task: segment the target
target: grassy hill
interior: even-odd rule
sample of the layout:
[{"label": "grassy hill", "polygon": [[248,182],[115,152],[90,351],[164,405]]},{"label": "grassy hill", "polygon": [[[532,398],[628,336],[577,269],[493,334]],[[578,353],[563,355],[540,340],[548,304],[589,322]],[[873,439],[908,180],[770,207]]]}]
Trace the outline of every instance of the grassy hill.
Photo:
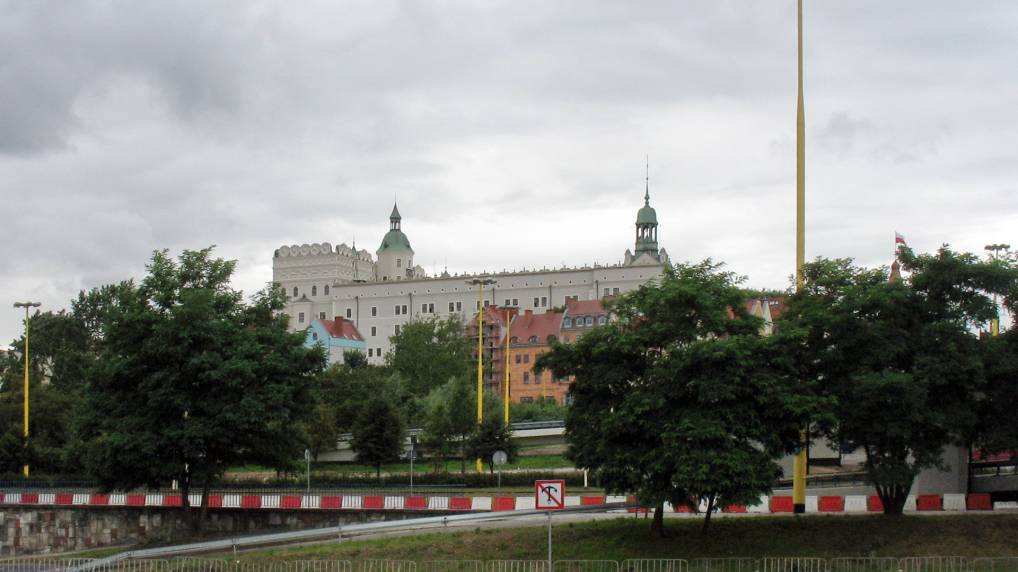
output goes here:
[{"label": "grassy hill", "polygon": [[[1018,514],[958,514],[954,515],[911,515],[894,518],[877,515],[846,516],[814,515],[797,518],[787,517],[720,518],[713,521],[707,535],[700,534],[700,519],[668,519],[666,523],[668,534],[664,539],[649,535],[649,521],[633,518],[560,525],[553,528],[555,560],[577,559],[680,558],[794,556],[837,557],[882,556],[942,556],[989,557],[1018,556]],[[242,554],[241,560],[260,562],[308,559],[338,559],[355,561],[369,559],[435,560],[456,559],[546,559],[546,527],[535,526],[526,528],[478,529],[455,533],[436,533],[278,549]]]}]

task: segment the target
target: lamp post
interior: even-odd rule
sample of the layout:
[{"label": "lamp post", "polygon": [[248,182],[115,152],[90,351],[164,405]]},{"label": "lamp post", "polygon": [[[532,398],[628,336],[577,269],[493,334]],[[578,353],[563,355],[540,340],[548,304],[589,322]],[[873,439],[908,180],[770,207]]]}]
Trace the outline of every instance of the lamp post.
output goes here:
[{"label": "lamp post", "polygon": [[[987,245],[984,248],[989,254],[991,260],[997,261],[1002,258],[1001,253],[1003,253],[1003,258],[1007,259],[1010,254],[1010,244],[999,243]],[[997,310],[997,294],[993,293],[993,300],[995,317],[991,319],[990,329],[991,335],[995,337],[999,334],[999,318],[996,314]]]},{"label": "lamp post", "polygon": [[[38,302],[15,302],[13,306],[16,308],[25,308],[25,333],[24,356],[24,380],[23,403],[23,433],[26,446],[29,438],[29,350],[29,329],[30,317],[29,313],[31,308],[38,308],[42,304]],[[29,478],[29,466],[27,462],[23,465],[23,477]]]},{"label": "lamp post", "polygon": [[511,318],[511,311],[509,307],[506,308],[505,331],[505,338],[504,379],[504,425],[508,431],[510,423],[510,350]]},{"label": "lamp post", "polygon": [[[477,285],[479,294],[478,313],[478,344],[477,367],[477,421],[479,427],[483,420],[483,326],[484,322],[483,313],[483,292],[484,286],[493,284],[497,281],[487,276],[481,276],[467,281],[466,283],[472,285]],[[476,472],[483,473],[483,461],[478,457],[475,461]]]},{"label": "lamp post", "polygon": [[[796,289],[801,290],[804,284],[805,242],[805,130],[803,76],[803,0],[797,0],[797,95],[796,118],[796,283]],[[793,460],[793,509],[796,514],[805,512],[806,480],[808,469],[808,437],[807,432],[804,428],[800,434],[799,450]]]}]

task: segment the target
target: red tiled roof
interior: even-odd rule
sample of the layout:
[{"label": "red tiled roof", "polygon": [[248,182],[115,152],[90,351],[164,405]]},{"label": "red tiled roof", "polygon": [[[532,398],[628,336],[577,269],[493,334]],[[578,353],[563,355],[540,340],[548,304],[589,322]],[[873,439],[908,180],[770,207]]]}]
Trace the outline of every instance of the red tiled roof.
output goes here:
[{"label": "red tiled roof", "polygon": [[539,344],[546,344],[547,338],[552,335],[558,337],[560,333],[563,314],[558,312],[549,312],[542,314],[535,314],[528,310],[524,313],[517,316],[513,319],[510,329],[510,336],[517,338],[520,344],[530,344],[530,338],[536,336]]},{"label": "red tiled roof", "polygon": [[606,311],[601,300],[575,300],[570,298],[566,304],[566,313],[571,316],[580,315],[591,315],[604,314]]},{"label": "red tiled roof", "polygon": [[319,320],[331,337],[349,339],[357,341],[364,341],[364,339],[351,321],[338,316],[335,320]]}]

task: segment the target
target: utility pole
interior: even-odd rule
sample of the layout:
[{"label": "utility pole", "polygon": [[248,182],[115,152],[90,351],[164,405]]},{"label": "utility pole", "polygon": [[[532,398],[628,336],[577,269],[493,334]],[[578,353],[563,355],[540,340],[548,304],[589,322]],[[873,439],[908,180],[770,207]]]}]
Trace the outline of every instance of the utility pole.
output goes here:
[{"label": "utility pole", "polygon": [[[477,367],[477,380],[476,384],[477,398],[477,423],[480,428],[483,421],[483,333],[484,317],[483,290],[484,286],[493,284],[497,281],[487,276],[481,276],[467,281],[467,284],[478,286],[479,295],[478,310],[478,344]],[[478,457],[475,461],[476,473],[483,473],[483,461]]]},{"label": "utility pole", "polygon": [[[796,289],[801,290],[804,285],[805,241],[805,129],[803,75],[803,0],[797,0],[797,95],[796,120]],[[793,509],[796,514],[805,512],[806,480],[808,465],[808,433],[805,427],[800,434],[799,450],[794,458],[793,471]]]},{"label": "utility pole", "polygon": [[[29,417],[30,409],[30,382],[29,339],[30,309],[41,307],[41,302],[15,302],[13,306],[16,308],[25,308],[25,329],[24,358],[24,376],[23,399],[23,434],[26,448],[27,448],[30,431]],[[23,475],[26,479],[29,477],[30,471],[27,461],[23,466]]]}]

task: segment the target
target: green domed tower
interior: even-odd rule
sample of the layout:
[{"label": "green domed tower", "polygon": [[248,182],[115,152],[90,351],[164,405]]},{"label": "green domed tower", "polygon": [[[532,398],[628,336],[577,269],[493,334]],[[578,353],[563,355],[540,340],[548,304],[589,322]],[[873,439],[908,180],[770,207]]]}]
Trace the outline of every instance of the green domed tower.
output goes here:
[{"label": "green domed tower", "polygon": [[658,260],[659,254],[657,228],[658,224],[655,209],[649,205],[649,176],[648,174],[645,196],[645,204],[638,212],[636,223],[636,240],[634,257],[638,258],[643,254],[648,254]]},{"label": "green domed tower", "polygon": [[395,203],[390,218],[390,229],[385,235],[379,248],[376,252],[377,256],[376,273],[376,280],[383,281],[408,279],[414,277],[413,266],[413,258],[414,252],[407,237],[401,230],[401,216]]}]

